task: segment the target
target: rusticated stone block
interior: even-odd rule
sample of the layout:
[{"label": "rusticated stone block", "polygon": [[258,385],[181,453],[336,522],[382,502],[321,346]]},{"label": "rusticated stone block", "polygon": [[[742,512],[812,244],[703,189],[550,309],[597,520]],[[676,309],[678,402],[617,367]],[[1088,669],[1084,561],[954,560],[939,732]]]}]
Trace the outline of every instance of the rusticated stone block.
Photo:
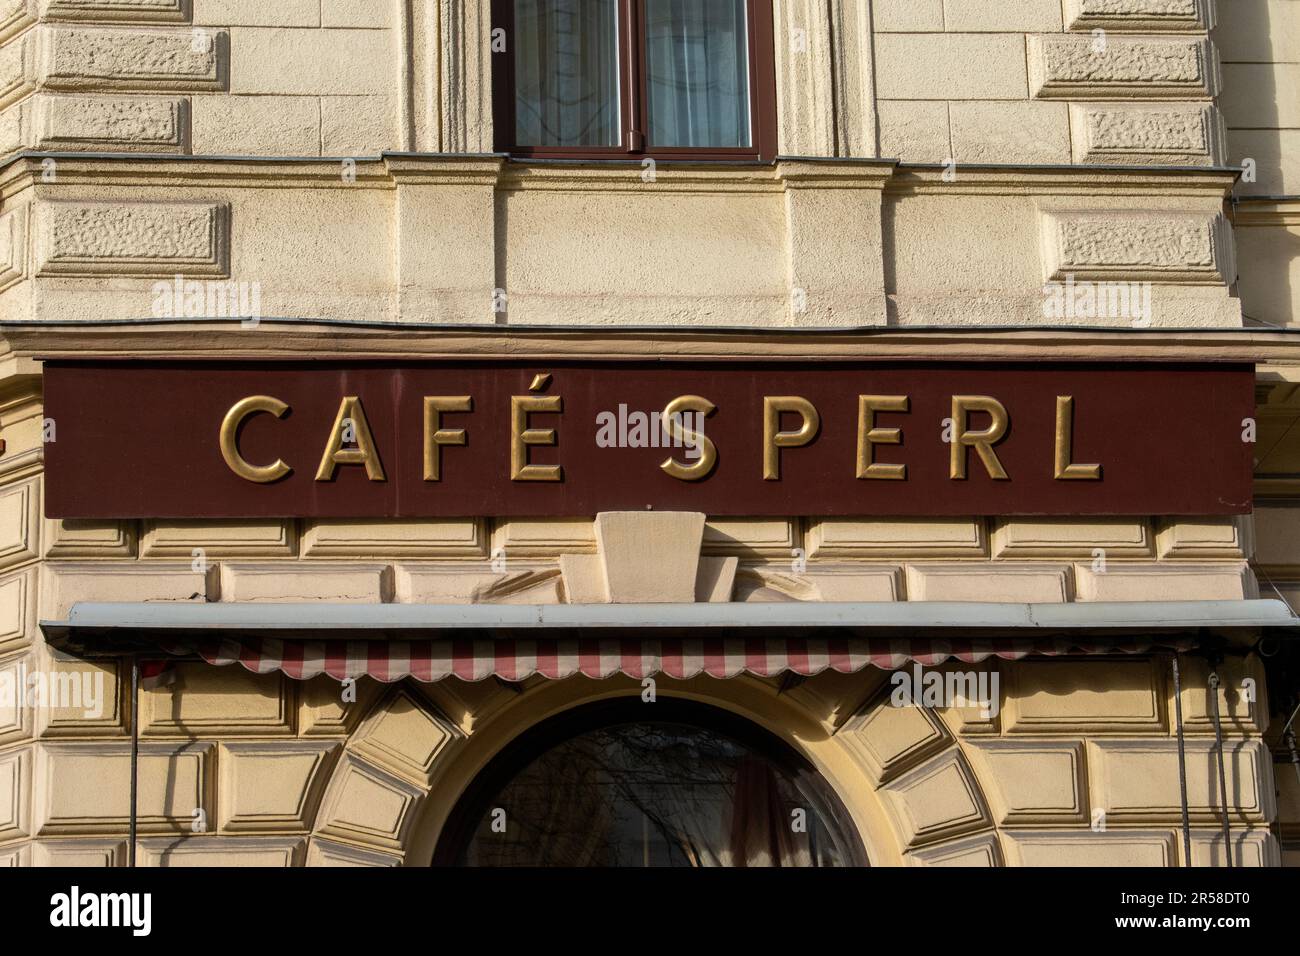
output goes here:
[{"label": "rusticated stone block", "polygon": [[77,91],[144,90],[195,91],[224,89],[227,83],[226,70],[228,38],[224,31],[209,31],[85,28],[77,25],[40,28],[39,74],[43,86],[51,89]]},{"label": "rusticated stone block", "polygon": [[182,99],[166,99],[76,96],[39,96],[36,101],[36,147],[48,150],[91,150],[184,153],[187,145],[187,102]]},{"label": "rusticated stone block", "polygon": [[149,736],[195,736],[284,735],[293,732],[293,685],[279,673],[253,674],[239,665],[219,667],[200,662],[176,664],[176,679],[173,683],[142,691],[140,704],[142,733]]},{"label": "rusticated stone block", "polygon": [[163,840],[142,840],[139,844],[139,864],[146,867],[250,867],[283,868],[301,866],[305,852],[306,840],[287,838],[214,837],[210,836]]},{"label": "rusticated stone block", "polygon": [[990,820],[977,785],[963,759],[956,750],[950,750],[889,783],[880,789],[899,824],[900,834],[908,847],[922,845],[990,826]]},{"label": "rusticated stone block", "polygon": [[455,739],[455,731],[441,715],[435,713],[424,701],[400,689],[363,724],[350,744],[350,749],[366,758],[371,763],[422,787],[427,787],[437,759]]},{"label": "rusticated stone block", "polygon": [[1084,781],[1083,747],[1080,742],[1041,742],[1022,740],[992,740],[971,742],[967,751],[976,775],[983,783],[994,819],[1000,826],[1036,824],[1081,823],[1088,819]]},{"label": "rusticated stone block", "polygon": [[313,837],[310,842],[306,865],[310,867],[369,867],[373,868],[400,867],[403,861],[402,856],[375,850],[369,850],[354,846]]},{"label": "rusticated stone block", "polygon": [[42,538],[45,558],[92,558],[131,557],[135,554],[136,531],[134,522],[102,521],[79,519],[45,519]]},{"label": "rusticated stone block", "polygon": [[107,868],[126,865],[128,858],[126,841],[111,839],[62,839],[39,842],[33,845],[34,866],[41,867]]},{"label": "rusticated stone block", "polygon": [[34,482],[28,482],[0,491],[0,570],[31,560],[38,555],[38,534],[40,523],[40,506],[38,485]]},{"label": "rusticated stone block", "polygon": [[328,741],[222,743],[219,758],[221,785],[218,802],[222,831],[234,833],[279,832],[310,829],[329,770],[339,745]]},{"label": "rusticated stone block", "polygon": [[0,0],[0,43],[17,34],[36,20],[35,0]]},{"label": "rusticated stone block", "polygon": [[32,836],[31,805],[32,775],[32,753],[29,748],[0,756],[0,843]]},{"label": "rusticated stone block", "polygon": [[190,563],[78,563],[50,563],[43,567],[41,577],[42,596],[41,601],[42,615],[52,619],[65,617],[75,602],[187,600],[206,600],[207,582],[205,574],[194,570]]},{"label": "rusticated stone block", "polygon": [[25,681],[29,674],[30,658],[19,657],[0,665],[0,746],[22,741],[32,737],[33,710],[26,706]]},{"label": "rusticated stone block", "polygon": [[1009,865],[1037,867],[1166,867],[1175,865],[1177,858],[1174,833],[1168,830],[1095,832],[1087,831],[1014,831],[1003,834]]},{"label": "rusticated stone block", "polygon": [[0,655],[22,649],[29,644],[36,629],[36,573],[34,567],[0,578]]},{"label": "rusticated stone block", "polygon": [[159,23],[184,22],[188,17],[189,0],[43,0],[42,18],[48,20],[61,20],[107,22],[148,22]]},{"label": "rusticated stone block", "polygon": [[[1105,811],[1108,821],[1178,823],[1181,813],[1178,743],[1172,740],[1118,740],[1094,739],[1087,741],[1089,785],[1092,805]],[[1263,741],[1226,740],[1224,758],[1229,818],[1237,823],[1271,821],[1276,811],[1271,756]],[[1218,824],[1225,799],[1219,788],[1216,742],[1212,739],[1191,738],[1186,741],[1186,776],[1189,817],[1194,823]]]},{"label": "rusticated stone block", "polygon": [[22,281],[26,273],[27,224],[30,205],[26,204],[0,216],[0,291],[17,282]]},{"label": "rusticated stone block", "polygon": [[1042,212],[1043,265],[1047,281],[1062,282],[1072,275],[1076,281],[1154,282],[1196,285],[1224,285],[1234,277],[1231,231],[1223,216],[1212,214],[1195,215],[1142,211],[1063,210]]},{"label": "rusticated stone block", "polygon": [[145,523],[141,545],[141,556],[146,558],[165,557],[207,559],[258,556],[292,556],[296,551],[297,544],[295,523],[291,520],[250,521],[217,520],[151,521]]},{"label": "rusticated stone block", "polygon": [[[1235,830],[1231,833],[1232,865],[1238,867],[1279,867],[1283,865],[1278,839],[1266,829],[1253,829],[1244,831]],[[1223,852],[1224,841],[1221,830],[1193,831],[1191,838],[1192,861],[1190,865],[1196,867],[1224,867],[1227,861]]]},{"label": "rusticated stone block", "polygon": [[979,565],[965,564],[937,565],[915,564],[907,566],[907,599],[911,601],[949,601],[1039,603],[1057,603],[1070,601],[1072,592],[1070,567],[1044,564],[1011,565],[1000,563],[988,563]]},{"label": "rusticated stone block", "polygon": [[840,738],[861,760],[876,783],[889,780],[945,747],[952,739],[932,710],[916,706],[892,706],[887,687],[885,694],[860,716],[852,718],[840,732]]},{"label": "rusticated stone block", "polygon": [[344,521],[340,520],[322,520],[311,523],[304,533],[303,552],[305,557],[466,557],[485,556],[487,535],[482,521],[471,519],[447,519],[411,521],[371,520]]},{"label": "rusticated stone block", "polygon": [[908,866],[940,867],[988,868],[1002,866],[1002,855],[997,835],[988,833],[911,851],[904,857]]},{"label": "rusticated stone block", "polygon": [[189,276],[223,276],[227,275],[229,207],[221,203],[133,203],[56,201],[36,204],[36,254],[38,276],[92,276],[117,275],[169,277],[181,272]]},{"label": "rusticated stone block", "polygon": [[809,531],[807,549],[810,557],[878,557],[892,559],[907,557],[979,557],[987,554],[986,530],[983,519],[909,518],[879,518],[874,520],[842,519],[824,519],[813,524]]},{"label": "rusticated stone block", "polygon": [[31,32],[0,47],[0,109],[24,97],[35,88],[35,47]]},{"label": "rusticated stone block", "polygon": [[[1245,517],[1224,516],[1220,517],[1192,518],[1181,517],[1164,519],[1160,524],[1157,539],[1159,557],[1167,559],[1202,559],[1207,558],[1250,559],[1254,554],[1255,547],[1252,521]],[[1271,508],[1259,512],[1261,536],[1286,526],[1284,516]],[[1261,554],[1260,564],[1268,564]]]},{"label": "rusticated stone block", "polygon": [[1254,576],[1245,562],[1215,566],[1192,566],[1163,563],[1144,566],[1109,565],[1104,573],[1089,565],[1080,565],[1076,567],[1077,599],[1082,602],[1220,600],[1239,600],[1256,598],[1258,591]]},{"label": "rusticated stone block", "polygon": [[321,809],[317,833],[396,852],[403,849],[408,832],[424,790],[368,764],[352,755],[345,753],[339,768],[335,773]]},{"label": "rusticated stone block", "polygon": [[[37,747],[35,798],[37,835],[84,835],[125,832],[130,816],[130,743],[48,743]],[[144,743],[140,748],[138,821],[142,833],[189,833],[197,809],[212,810],[212,745],[189,743]]]},{"label": "rusticated stone block", "polygon": [[1165,666],[1157,660],[1113,660],[1089,662],[1074,660],[1021,661],[1002,667],[1004,699],[1003,720],[1008,733],[1092,734],[1121,732],[1161,734],[1167,731],[1164,685]]},{"label": "rusticated stone block", "polygon": [[1180,106],[1176,105],[1140,106],[1113,104],[1072,104],[1070,109],[1075,161],[1079,163],[1108,164],[1218,165],[1224,161],[1225,139],[1222,117],[1213,105]]},{"label": "rusticated stone block", "polygon": [[1064,0],[1067,29],[1087,32],[1097,28],[1157,32],[1206,32],[1214,26],[1214,0]]},{"label": "rusticated stone block", "polygon": [[1134,97],[1202,99],[1213,97],[1218,87],[1217,65],[1208,40],[1192,38],[1158,39],[1108,35],[1103,43],[1090,36],[1044,35],[1028,37],[1030,88],[1034,96],[1042,98],[1109,99]]},{"label": "rusticated stone block", "polygon": [[1018,518],[998,520],[992,538],[992,553],[997,558],[1026,557],[1061,558],[1066,557],[1089,557],[1099,548],[1108,556],[1146,556],[1152,554],[1152,535],[1149,523],[1141,519]]}]

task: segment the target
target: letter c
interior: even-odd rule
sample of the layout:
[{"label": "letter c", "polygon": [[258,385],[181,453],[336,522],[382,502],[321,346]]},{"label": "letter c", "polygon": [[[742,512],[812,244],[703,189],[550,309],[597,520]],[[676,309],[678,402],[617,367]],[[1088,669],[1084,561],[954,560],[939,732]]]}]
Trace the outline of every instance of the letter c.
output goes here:
[{"label": "letter c", "polygon": [[240,477],[255,483],[269,483],[277,481],[289,474],[292,470],[283,460],[278,459],[272,464],[264,466],[254,466],[243,458],[238,447],[238,432],[245,419],[259,412],[267,412],[280,419],[290,410],[290,406],[271,396],[259,395],[245,398],[235,404],[225,415],[220,430],[220,447],[224,460],[233,472]]}]

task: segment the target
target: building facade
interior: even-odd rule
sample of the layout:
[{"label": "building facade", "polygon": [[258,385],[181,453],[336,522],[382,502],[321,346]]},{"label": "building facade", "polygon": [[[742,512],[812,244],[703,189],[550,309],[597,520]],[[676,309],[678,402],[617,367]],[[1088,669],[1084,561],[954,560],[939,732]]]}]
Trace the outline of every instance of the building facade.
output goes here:
[{"label": "building facade", "polygon": [[[0,677],[0,861],[15,865],[424,865],[435,862],[800,863],[894,865],[1278,866],[1300,856],[1300,790],[1286,730],[1299,699],[1286,642],[1300,585],[1300,339],[1292,333],[1300,287],[1300,5],[1294,0],[593,0],[0,0]],[[412,641],[477,628],[515,651],[460,650],[443,680],[393,656],[394,627]],[[663,410],[663,395],[688,398],[638,453],[660,486],[582,444],[638,445],[629,414]],[[620,642],[612,660],[545,660],[530,642],[549,620],[575,643],[598,634]],[[899,688],[930,669],[990,693],[899,702]],[[341,628],[372,651],[302,671],[303,655]],[[690,643],[748,627],[786,648],[723,652]],[[451,400],[398,428],[378,411],[407,393]],[[879,395],[829,381],[841,367],[884,376]],[[801,453],[843,460],[844,474],[799,466]],[[728,410],[748,398],[751,433],[732,432]],[[464,416],[514,400],[478,433]],[[846,485],[889,487],[856,510]],[[751,837],[775,819],[794,819],[790,835]],[[453,505],[425,497],[443,468]],[[470,459],[488,463],[458,486],[452,474]],[[754,452],[747,484],[725,469]]]}]

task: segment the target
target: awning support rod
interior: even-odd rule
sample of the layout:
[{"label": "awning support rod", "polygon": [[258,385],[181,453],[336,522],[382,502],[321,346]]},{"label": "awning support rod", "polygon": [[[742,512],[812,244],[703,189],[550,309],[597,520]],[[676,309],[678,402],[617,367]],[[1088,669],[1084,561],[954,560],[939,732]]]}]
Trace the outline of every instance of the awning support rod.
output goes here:
[{"label": "awning support rod", "polygon": [[138,812],[138,769],[139,747],[139,656],[134,653],[131,657],[131,735],[129,831],[129,867],[136,868]]},{"label": "awning support rod", "polygon": [[1184,867],[1192,866],[1188,796],[1186,774],[1186,763],[1183,716],[1181,701],[1181,684],[1178,653],[1171,654],[1174,692],[1181,801],[1181,818],[1184,854]]},{"label": "awning support rod", "polygon": [[1226,861],[1229,868],[1234,867],[1228,809],[1228,795],[1226,785],[1225,758],[1218,695],[1221,682],[1214,662],[1212,660],[1208,681],[1215,732],[1220,793],[1221,822]]}]

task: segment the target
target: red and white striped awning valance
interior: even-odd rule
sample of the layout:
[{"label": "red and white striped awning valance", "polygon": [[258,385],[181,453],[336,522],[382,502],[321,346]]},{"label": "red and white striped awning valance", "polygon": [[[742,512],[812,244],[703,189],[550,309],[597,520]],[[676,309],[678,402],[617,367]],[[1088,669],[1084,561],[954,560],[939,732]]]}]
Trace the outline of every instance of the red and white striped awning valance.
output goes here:
[{"label": "red and white striped awning valance", "polygon": [[638,679],[661,674],[673,678],[689,678],[702,674],[725,679],[746,673],[770,678],[788,672],[809,677],[828,669],[848,674],[870,666],[892,671],[913,662],[932,667],[953,659],[974,665],[990,658],[1015,661],[1033,655],[1141,654],[1162,649],[1186,650],[1195,645],[1193,639],[1170,636],[1158,639],[1113,638],[965,639],[890,638],[706,637],[677,639],[619,638],[577,639],[453,639],[406,641],[354,640],[290,640],[255,638],[162,642],[163,650],[176,656],[197,656],[214,665],[238,664],[257,674],[281,672],[293,679],[308,679],[324,674],[339,680],[366,676],[387,683],[410,677],[426,683],[453,677],[474,682],[492,677],[519,682],[536,675],[556,680],[577,675],[603,679],[620,673]]}]

